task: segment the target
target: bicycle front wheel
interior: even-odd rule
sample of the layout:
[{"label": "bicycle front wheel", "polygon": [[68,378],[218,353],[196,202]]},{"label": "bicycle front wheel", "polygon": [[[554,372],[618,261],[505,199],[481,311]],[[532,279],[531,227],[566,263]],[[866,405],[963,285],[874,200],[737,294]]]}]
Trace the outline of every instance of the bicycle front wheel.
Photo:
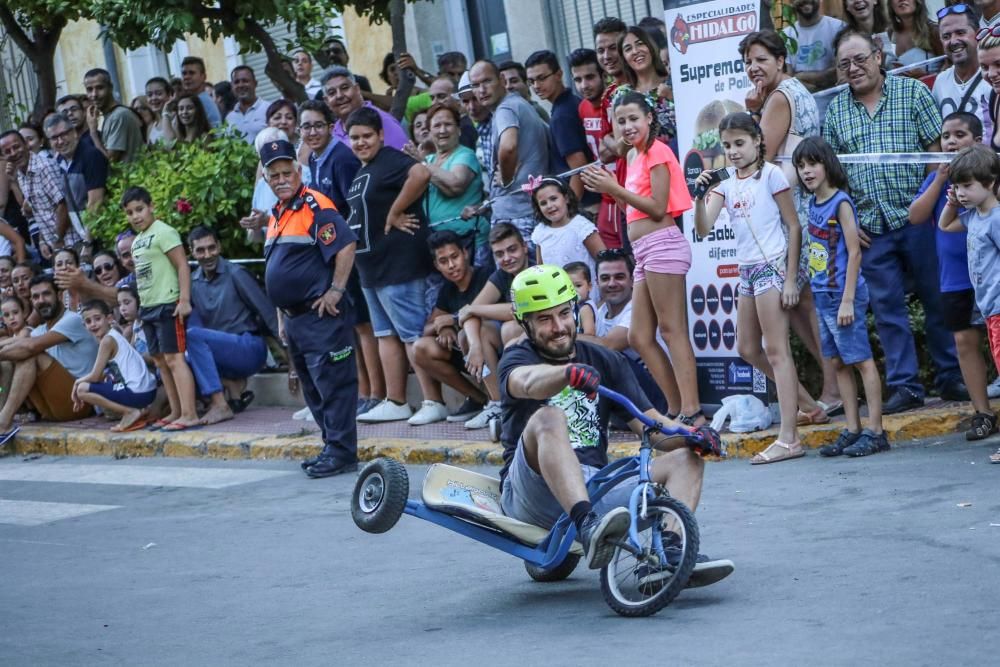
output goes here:
[{"label": "bicycle front wheel", "polygon": [[[631,617],[649,616],[658,612],[673,600],[685,587],[696,565],[699,543],[697,523],[691,511],[682,502],[665,495],[648,502],[647,520],[640,520],[639,546],[642,553],[638,556],[620,547],[616,549],[611,562],[601,570],[601,589],[607,604],[618,614]],[[661,534],[666,554],[666,563],[652,553],[653,533]]]}]

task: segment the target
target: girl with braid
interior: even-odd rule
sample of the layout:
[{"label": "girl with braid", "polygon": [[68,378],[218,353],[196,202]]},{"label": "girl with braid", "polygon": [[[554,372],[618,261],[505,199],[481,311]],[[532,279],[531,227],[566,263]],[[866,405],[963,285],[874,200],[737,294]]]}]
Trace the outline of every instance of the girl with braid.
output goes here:
[{"label": "girl with braid", "polygon": [[[658,138],[658,120],[654,113],[655,101],[645,95],[621,86],[614,99],[614,115],[619,134],[631,148],[627,155],[627,175],[624,187],[606,170],[591,165],[581,176],[587,189],[611,195],[625,208],[629,239],[635,255],[634,287],[629,338],[629,346],[638,353],[667,399],[669,417],[696,428],[706,422],[700,406],[695,361],[687,326],[685,277],[691,265],[691,247],[676,221],[693,205],[684,176],[674,152]],[[657,340],[657,333],[661,334],[670,354],[669,359]]]},{"label": "girl with braid", "polygon": [[805,453],[797,435],[798,381],[789,343],[787,311],[798,303],[799,291],[808,280],[806,271],[800,264],[801,228],[789,184],[779,167],[766,161],[761,129],[750,114],[741,112],[724,116],[719,127],[723,147],[733,167],[728,170],[732,177],[721,180],[715,172],[703,171],[696,180],[697,185],[708,189],[707,198],[698,198],[695,208],[697,234],[704,237],[713,228],[723,207],[727,210],[736,240],[740,280],[737,329],[737,343],[740,356],[776,382],[781,419],[778,439],[751,460],[753,464],[771,463],[801,457]]}]

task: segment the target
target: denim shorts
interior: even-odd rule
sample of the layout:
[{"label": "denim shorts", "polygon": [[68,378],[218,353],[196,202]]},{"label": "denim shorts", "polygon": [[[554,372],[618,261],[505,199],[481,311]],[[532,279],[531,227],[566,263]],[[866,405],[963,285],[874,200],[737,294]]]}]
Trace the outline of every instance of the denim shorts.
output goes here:
[{"label": "denim shorts", "polygon": [[[545,528],[551,528],[564,512],[541,475],[530,467],[524,454],[524,443],[519,439],[514,457],[509,467],[503,485],[501,505],[505,515],[520,521]],[[598,515],[603,515],[615,507],[627,507],[632,491],[638,483],[638,475],[625,479],[608,492],[593,508]],[[599,468],[581,464],[580,468],[585,482],[599,472]]]},{"label": "denim shorts", "polygon": [[827,358],[840,358],[845,365],[852,365],[873,358],[866,325],[866,313],[869,302],[868,287],[863,285],[856,290],[854,302],[854,321],[849,327],[838,326],[837,317],[842,299],[842,292],[814,292],[814,299],[817,311],[822,354]]},{"label": "denim shorts", "polygon": [[363,292],[369,309],[373,331],[376,337],[397,336],[403,343],[411,343],[422,336],[428,313],[426,309],[426,280],[422,278],[410,282],[373,288],[364,287]]}]

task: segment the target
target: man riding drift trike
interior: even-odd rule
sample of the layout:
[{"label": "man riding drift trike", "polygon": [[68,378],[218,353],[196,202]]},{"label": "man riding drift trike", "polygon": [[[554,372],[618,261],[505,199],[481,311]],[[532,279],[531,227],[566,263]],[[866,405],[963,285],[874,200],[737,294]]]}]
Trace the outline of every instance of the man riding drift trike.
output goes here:
[{"label": "man riding drift trike", "polygon": [[[711,560],[698,554],[698,530],[691,513],[700,498],[704,464],[698,454],[724,454],[718,434],[706,426],[693,431],[655,411],[639,387],[627,361],[620,353],[576,338],[576,292],[568,275],[560,267],[545,265],[528,268],[515,278],[511,292],[514,314],[527,336],[504,349],[498,372],[501,393],[503,460],[499,481],[449,466],[434,466],[424,482],[423,503],[404,499],[392,518],[380,516],[391,502],[390,484],[408,484],[403,466],[383,458],[368,465],[359,476],[351,513],[360,527],[373,533],[389,529],[403,511],[430,520],[523,558],[533,579],[549,581],[567,577],[581,557],[591,569],[601,569],[602,589],[611,608],[624,615],[646,615],[659,610],[684,588],[714,584],[735,569],[729,560]],[[643,439],[639,455],[607,465],[607,423],[613,410]],[[452,502],[458,495],[472,500],[464,505]],[[652,459],[652,448],[667,452]],[[469,521],[492,528],[488,532]]]}]

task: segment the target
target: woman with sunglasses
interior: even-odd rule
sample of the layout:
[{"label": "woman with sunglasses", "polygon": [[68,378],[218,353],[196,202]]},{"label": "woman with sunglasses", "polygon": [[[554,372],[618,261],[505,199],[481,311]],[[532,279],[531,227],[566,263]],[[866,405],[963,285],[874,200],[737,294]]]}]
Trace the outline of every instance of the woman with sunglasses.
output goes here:
[{"label": "woman with sunglasses", "polygon": [[992,91],[989,101],[989,116],[993,128],[990,138],[990,145],[996,151],[1000,151],[1000,132],[998,132],[998,125],[1000,114],[1000,24],[991,27],[981,29],[977,35],[977,47],[980,71],[984,79],[990,84]]},{"label": "woman with sunglasses", "polygon": [[125,277],[126,273],[114,255],[111,251],[102,250],[95,255],[93,262],[93,271],[94,279],[100,284],[108,288],[113,288],[117,289],[117,284]]},{"label": "woman with sunglasses", "polygon": [[[890,36],[895,46],[895,52],[901,66],[915,64],[942,55],[944,51],[938,33],[937,24],[930,21],[924,0],[889,0]],[[926,67],[906,72],[907,76],[918,78],[940,71],[941,64],[937,63]]]}]

